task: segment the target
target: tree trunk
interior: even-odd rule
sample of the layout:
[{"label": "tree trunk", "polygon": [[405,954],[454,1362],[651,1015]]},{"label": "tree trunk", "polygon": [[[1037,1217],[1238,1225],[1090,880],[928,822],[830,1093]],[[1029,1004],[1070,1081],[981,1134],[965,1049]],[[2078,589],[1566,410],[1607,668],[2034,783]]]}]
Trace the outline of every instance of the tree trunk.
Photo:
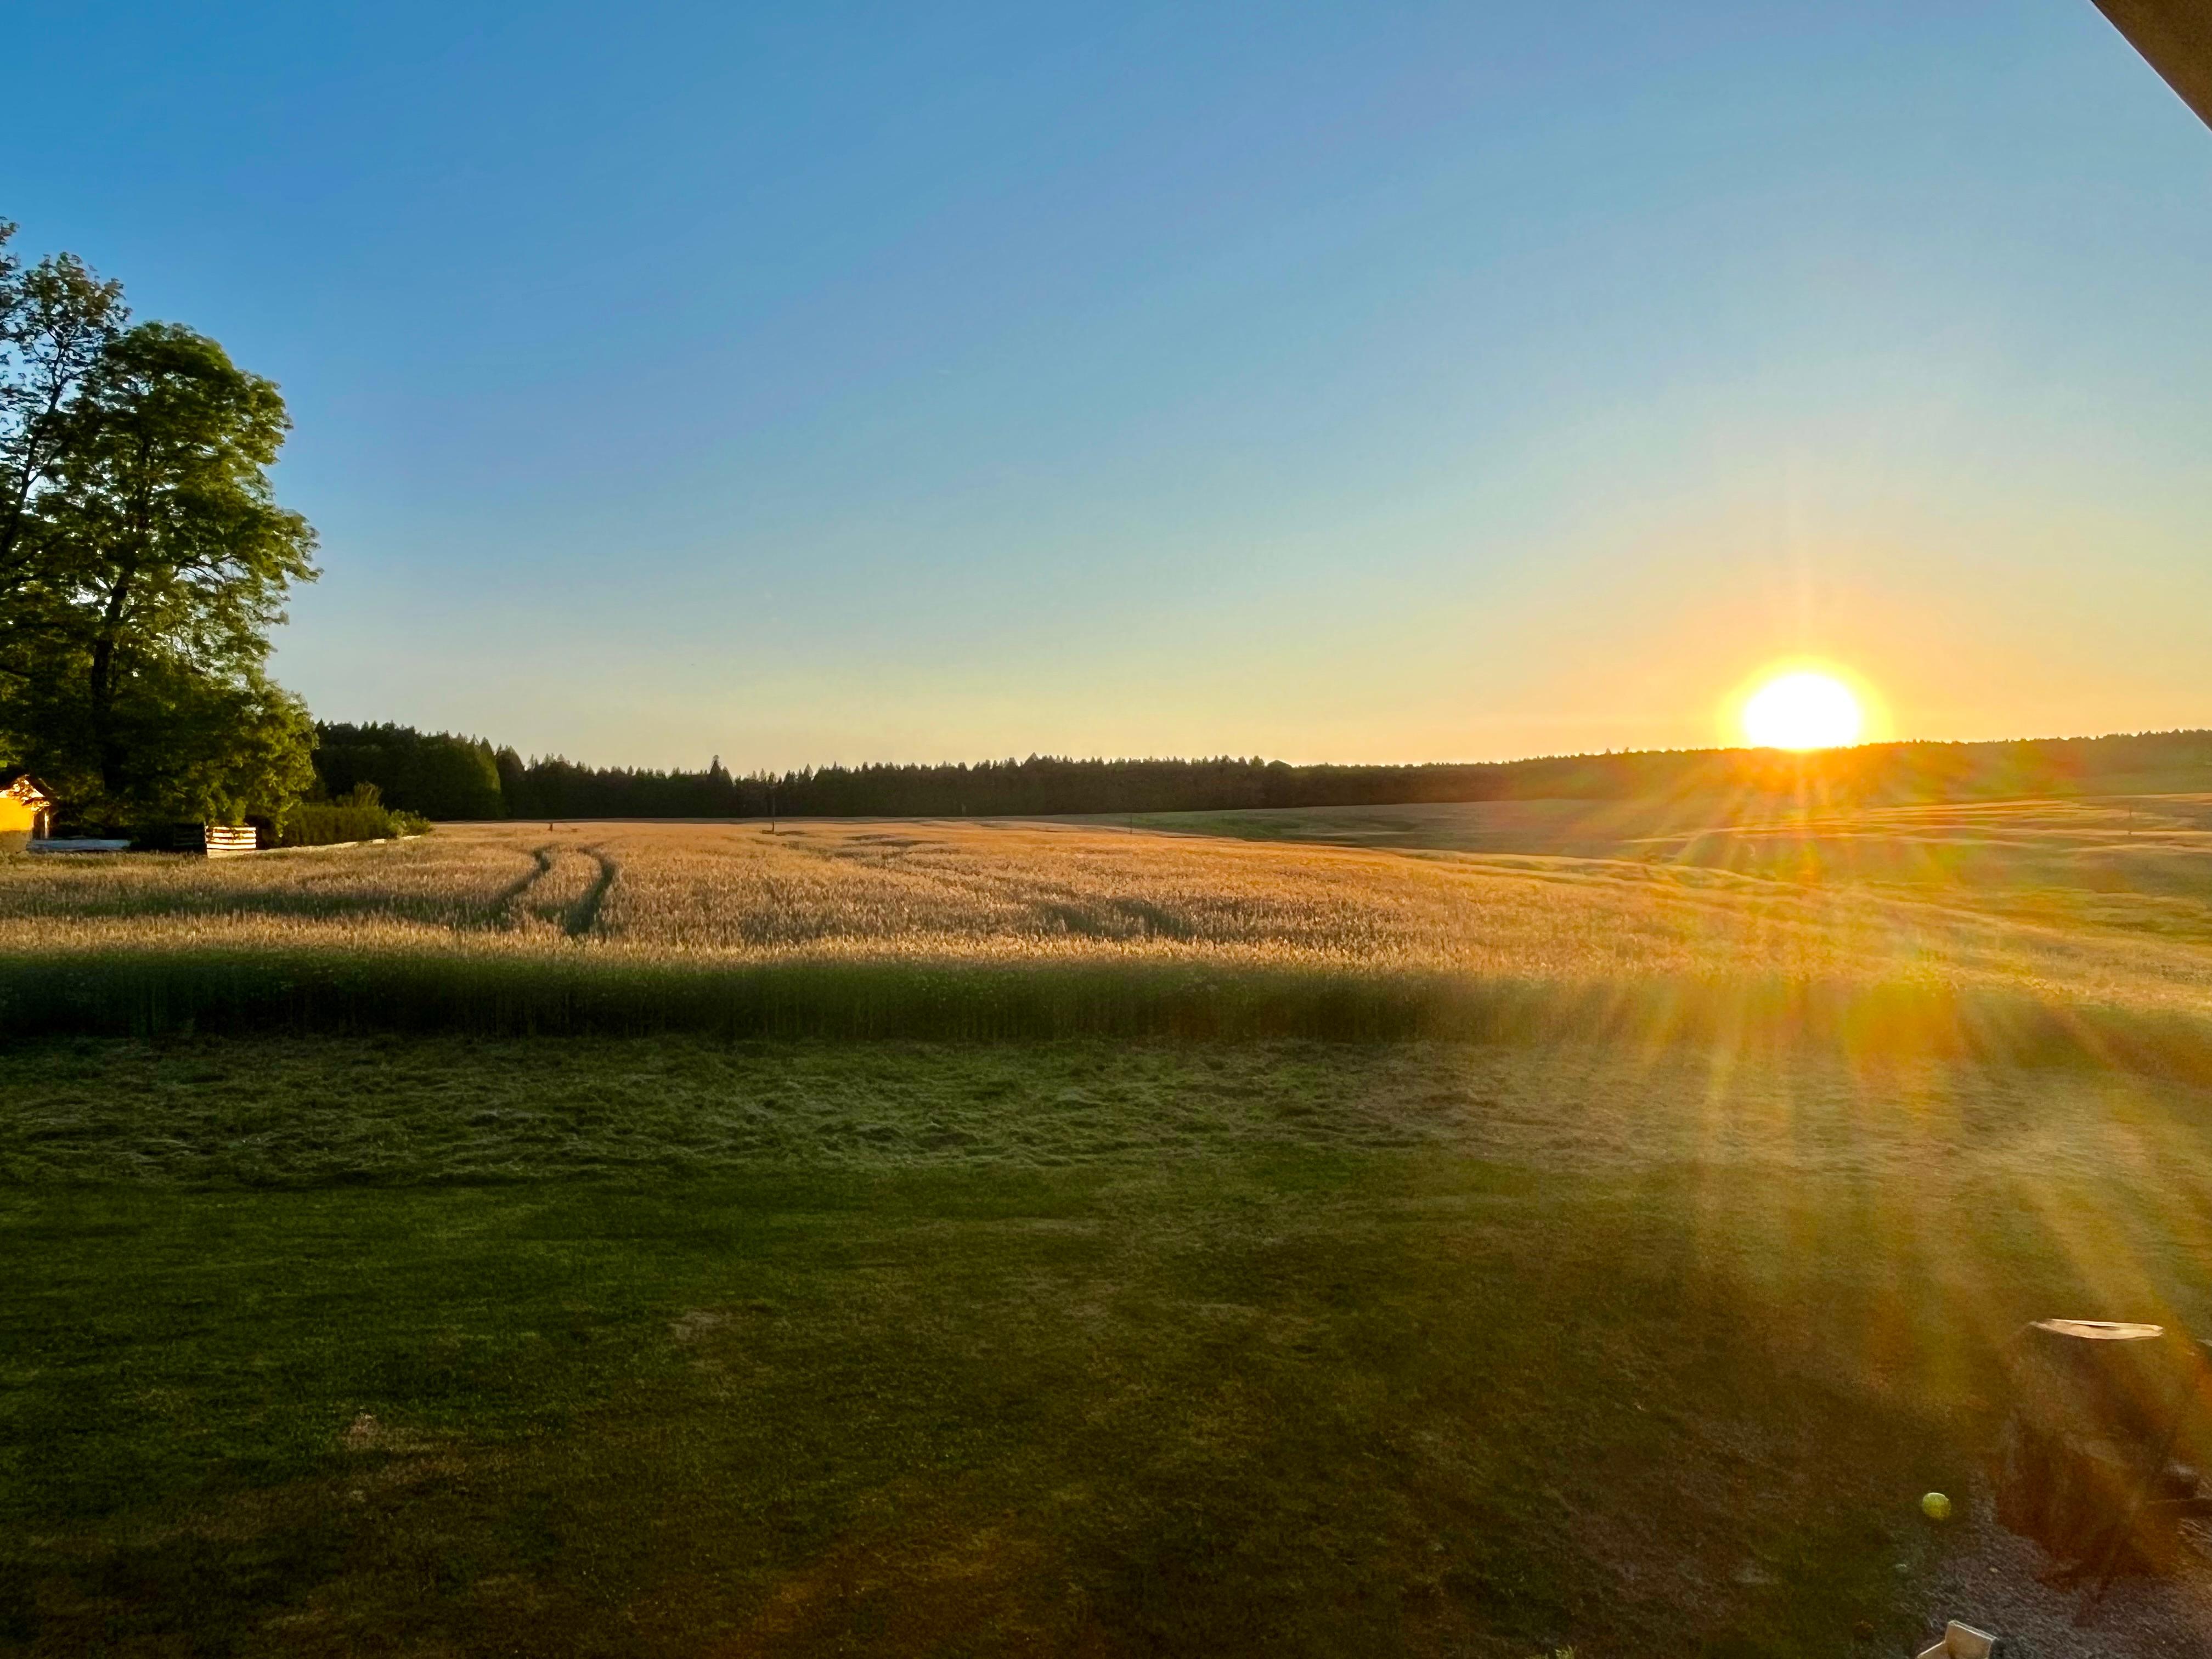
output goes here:
[{"label": "tree trunk", "polygon": [[113,720],[118,643],[137,569],[136,560],[126,562],[112,587],[91,654],[88,690],[93,737],[104,791],[112,803],[123,797],[127,781],[127,763]]},{"label": "tree trunk", "polygon": [[104,792],[112,801],[120,798],[124,789],[124,765],[120,745],[116,738],[112,717],[114,649],[112,640],[104,637],[94,644],[89,667],[88,688],[92,737]]},{"label": "tree trunk", "polygon": [[2014,1337],[2005,1357],[2013,1407],[2001,1434],[1995,1480],[1998,1517],[2009,1529],[2036,1540],[2057,1562],[2085,1569],[2100,1566],[2116,1550],[2136,1565],[2155,1565],[2171,1556],[2171,1508],[2155,1501],[2194,1491],[2195,1475],[2169,1463],[2201,1358],[2157,1326],[2051,1319],[2027,1326]]}]

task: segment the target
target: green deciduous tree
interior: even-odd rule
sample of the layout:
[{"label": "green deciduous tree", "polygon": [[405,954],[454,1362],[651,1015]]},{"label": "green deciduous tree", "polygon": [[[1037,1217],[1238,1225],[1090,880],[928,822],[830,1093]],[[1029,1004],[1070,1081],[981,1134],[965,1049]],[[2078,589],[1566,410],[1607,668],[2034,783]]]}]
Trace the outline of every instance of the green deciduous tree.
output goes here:
[{"label": "green deciduous tree", "polygon": [[0,695],[23,680],[45,635],[51,607],[36,603],[47,549],[38,507],[52,488],[71,435],[81,429],[77,420],[83,392],[127,320],[118,284],[100,281],[70,255],[53,256],[27,270],[8,249],[16,227],[0,220]]},{"label": "green deciduous tree", "polygon": [[[173,324],[124,325],[118,296],[71,263],[49,261],[34,271],[8,270],[1,300],[31,345],[12,350],[20,392],[0,413],[11,473],[0,507],[0,546],[1,719],[18,750],[79,815],[119,823],[276,813],[312,784],[312,731],[303,707],[265,678],[270,635],[292,584],[314,578],[313,532],[302,517],[276,504],[268,475],[289,426],[274,383],[237,368],[215,341]],[[73,305],[78,321],[66,329],[48,319]]]}]

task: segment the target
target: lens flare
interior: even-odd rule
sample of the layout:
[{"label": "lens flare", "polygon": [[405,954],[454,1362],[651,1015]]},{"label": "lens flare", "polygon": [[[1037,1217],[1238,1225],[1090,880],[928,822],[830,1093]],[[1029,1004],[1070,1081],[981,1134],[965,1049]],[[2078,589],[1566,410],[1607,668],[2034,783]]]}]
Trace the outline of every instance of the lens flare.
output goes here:
[{"label": "lens flare", "polygon": [[1743,704],[1741,719],[1745,738],[1755,747],[1805,750],[1845,745],[1859,740],[1866,721],[1860,701],[1850,687],[1832,675],[1808,669],[1779,674],[1759,687]]}]

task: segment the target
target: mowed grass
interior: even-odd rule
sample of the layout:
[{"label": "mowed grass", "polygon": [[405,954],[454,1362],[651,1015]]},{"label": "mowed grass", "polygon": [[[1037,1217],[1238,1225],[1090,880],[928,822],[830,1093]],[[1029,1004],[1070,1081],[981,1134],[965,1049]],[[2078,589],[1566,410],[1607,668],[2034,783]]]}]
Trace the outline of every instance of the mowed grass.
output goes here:
[{"label": "mowed grass", "polygon": [[734,1045],[696,1041],[386,1039],[21,1044],[0,1115],[0,1647],[33,1654],[1362,1653],[1820,1655],[1898,1651],[1924,1626],[1915,1589],[1942,1542],[1914,1507],[1925,1488],[1969,1492],[1993,1412],[1990,1354],[2020,1319],[2057,1311],[2203,1321],[2212,1222],[2212,1095],[2149,1078],[1918,1061],[1873,1074],[1844,1057],[1441,1043]]}]

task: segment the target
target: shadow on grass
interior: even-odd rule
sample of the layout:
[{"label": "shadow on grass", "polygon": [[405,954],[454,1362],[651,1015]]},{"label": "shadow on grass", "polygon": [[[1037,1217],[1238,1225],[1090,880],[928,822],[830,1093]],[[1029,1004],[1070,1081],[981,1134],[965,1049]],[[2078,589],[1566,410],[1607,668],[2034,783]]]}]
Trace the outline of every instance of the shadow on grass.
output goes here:
[{"label": "shadow on grass", "polygon": [[1,1316],[10,1362],[0,1404],[0,1633],[24,1653],[487,1651],[653,1654],[853,1652],[1424,1653],[1846,1654],[1860,1618],[1900,1643],[1917,1619],[1909,1589],[1929,1542],[1911,1498],[1960,1475],[1984,1408],[1972,1385],[1986,1332],[2080,1288],[2065,1254],[2025,1224],[1953,1243],[1974,1272],[1926,1272],[1909,1244],[1863,1240],[1859,1195],[1844,1189],[1739,1200],[1723,1236],[1695,1176],[1666,1170],[1628,1181],[1533,1173],[1431,1155],[1280,1153],[1171,1168],[732,1176],[641,1188],[592,1184],[241,1194],[85,1189],[0,1204],[0,1249],[21,1268]]}]

